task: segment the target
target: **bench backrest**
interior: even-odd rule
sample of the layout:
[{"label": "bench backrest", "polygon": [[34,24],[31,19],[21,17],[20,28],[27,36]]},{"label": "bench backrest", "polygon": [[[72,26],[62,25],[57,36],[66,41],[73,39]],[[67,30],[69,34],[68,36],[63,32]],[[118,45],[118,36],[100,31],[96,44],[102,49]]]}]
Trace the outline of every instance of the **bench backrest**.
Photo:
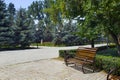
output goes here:
[{"label": "bench backrest", "polygon": [[76,58],[81,59],[86,59],[91,61],[92,60],[93,61],[95,57],[97,49],[98,48],[89,48],[81,47],[83,48],[79,47],[77,50],[76,54],[75,55]]}]

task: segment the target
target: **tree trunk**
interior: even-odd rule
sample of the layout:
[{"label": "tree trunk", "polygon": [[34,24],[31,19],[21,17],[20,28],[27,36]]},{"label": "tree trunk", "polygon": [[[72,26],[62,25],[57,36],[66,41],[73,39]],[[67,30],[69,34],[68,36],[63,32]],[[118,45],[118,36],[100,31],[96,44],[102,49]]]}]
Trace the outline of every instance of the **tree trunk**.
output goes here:
[{"label": "tree trunk", "polygon": [[120,47],[119,40],[116,34],[115,34],[109,29],[108,29],[110,34],[111,34],[112,37],[117,47],[118,51],[118,55],[120,56]]},{"label": "tree trunk", "polygon": [[117,46],[118,50],[118,54],[120,55],[120,45]]},{"label": "tree trunk", "polygon": [[91,42],[91,48],[94,48],[94,39],[92,39]]}]

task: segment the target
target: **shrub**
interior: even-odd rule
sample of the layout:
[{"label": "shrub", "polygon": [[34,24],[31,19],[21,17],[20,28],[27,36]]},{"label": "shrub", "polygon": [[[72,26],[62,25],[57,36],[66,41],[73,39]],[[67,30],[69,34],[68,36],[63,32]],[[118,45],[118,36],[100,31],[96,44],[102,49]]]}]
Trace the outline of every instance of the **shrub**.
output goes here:
[{"label": "shrub", "polygon": [[112,56],[115,57],[119,56],[117,52],[117,49],[115,48],[107,48],[109,49],[102,50],[97,52],[98,55],[108,56]]},{"label": "shrub", "polygon": [[[74,50],[67,50],[67,51],[71,56],[74,56],[76,52],[76,49],[72,49]],[[64,57],[65,53],[64,51],[66,51],[66,50],[60,50],[59,52],[59,56],[62,57]]]},{"label": "shrub", "polygon": [[[112,56],[101,56],[101,55],[98,55],[96,56],[96,67],[98,67],[102,65],[102,69],[105,70],[106,72],[109,72],[111,68],[111,69],[113,68],[116,67],[116,68],[119,68],[117,71],[114,72],[111,74],[120,75],[120,58],[117,57],[112,57]],[[102,62],[101,62],[102,61]],[[102,64],[101,64],[102,63]]]}]

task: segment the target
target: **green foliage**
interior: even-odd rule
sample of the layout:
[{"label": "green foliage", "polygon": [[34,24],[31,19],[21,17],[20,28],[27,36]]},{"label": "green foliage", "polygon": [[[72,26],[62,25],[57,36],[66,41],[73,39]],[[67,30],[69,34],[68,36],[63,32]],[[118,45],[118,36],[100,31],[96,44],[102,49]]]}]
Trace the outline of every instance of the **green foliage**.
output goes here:
[{"label": "green foliage", "polygon": [[73,35],[75,34],[70,34],[69,30],[68,32],[61,32],[57,34],[59,35],[55,35],[57,36],[53,39],[53,44],[54,42],[56,46],[57,45],[63,44],[67,46],[71,46],[80,45],[82,44],[82,41],[79,36]]},{"label": "green foliage", "polygon": [[119,5],[120,0],[105,0],[107,1],[101,0],[50,0],[51,3],[50,8],[47,8],[46,11],[47,12],[50,14],[51,18],[51,20],[57,24],[57,23],[62,24],[62,19],[74,19],[78,20],[80,29],[78,33],[81,37],[82,36],[86,37],[91,40],[91,42],[92,46],[94,42],[93,42],[95,38],[97,38],[98,35],[105,34],[105,33],[109,35],[110,34],[114,40],[115,44],[116,43],[118,50],[119,55],[120,53],[120,45],[118,41],[119,40],[120,32],[119,26],[120,24],[120,9],[119,11],[120,3]]},{"label": "green foliage", "polygon": [[8,8],[8,12],[9,12],[11,16],[15,15],[15,11],[16,11],[15,7],[13,3],[9,3]]},{"label": "green foliage", "polygon": [[[11,31],[12,35],[11,33],[12,42],[10,46],[12,46],[13,48],[14,44],[13,46],[14,42],[14,38],[15,28],[15,15],[16,11],[15,7],[13,3],[9,3],[7,10],[8,12],[8,19],[10,23],[9,24],[10,28],[11,26]],[[10,42],[10,41],[9,40],[9,42]]]},{"label": "green foliage", "polygon": [[[117,54],[117,49],[115,48],[107,48],[101,51],[99,49],[98,54],[101,55],[108,56],[112,56],[116,57],[120,55]],[[104,46],[104,48],[105,48],[105,47]],[[99,51],[100,51],[100,52],[99,53]]]},{"label": "green foliage", "polygon": [[54,0],[50,0],[49,4],[50,2],[50,6],[48,8],[44,9],[44,12],[48,13],[49,15],[50,13],[50,17],[52,21],[56,24],[56,23],[60,22],[60,14],[61,16],[60,12],[60,8],[58,7],[59,3],[59,0],[55,1]]},{"label": "green foliage", "polygon": [[111,74],[120,75],[120,65],[119,61],[120,63],[120,58],[118,57],[107,56],[97,55],[96,58],[96,65],[98,68],[101,64],[102,62],[102,66],[101,66],[103,70],[106,70],[104,71],[109,72],[110,69],[114,68],[118,68],[117,71],[116,71],[113,73]]},{"label": "green foliage", "polygon": [[33,2],[28,8],[28,13],[31,17],[32,15],[32,18],[40,20],[43,19],[44,16],[43,11],[43,1],[33,1]]},{"label": "green foliage", "polygon": [[54,30],[53,25],[53,24],[50,19],[50,14],[46,13],[43,11],[45,8],[49,8],[50,4],[50,1],[46,0],[42,1],[33,1],[33,3],[28,7],[28,11],[27,11],[29,16],[34,19],[37,20],[38,20],[38,22],[35,26],[35,28],[39,29],[35,32],[35,36],[36,42],[40,42],[42,38],[44,41],[52,41],[53,37],[53,33],[52,35],[53,31],[53,28]]},{"label": "green foliage", "polygon": [[[120,45],[118,41],[120,33],[119,25],[120,23],[120,19],[119,15],[120,17],[120,10],[119,12],[120,3],[119,5],[120,0],[113,0],[115,1],[111,0],[105,0],[107,1],[101,0],[93,0],[95,1],[86,0],[85,2],[84,9],[87,14],[86,13],[86,17],[91,17],[91,13],[92,15],[93,13],[94,17],[94,21],[98,21],[97,25],[100,27],[102,27],[105,32],[106,33],[111,35],[114,40],[115,44],[116,43],[118,50],[118,54],[120,54]],[[90,21],[92,21],[93,19],[91,18],[92,19],[87,19]],[[88,23],[87,20],[86,23]],[[89,7],[87,6],[90,5]]]},{"label": "green foliage", "polygon": [[72,49],[74,50],[59,50],[59,56],[64,58],[65,52],[63,51],[67,51],[71,56],[72,57],[74,57],[76,52],[76,49]]},{"label": "green foliage", "polygon": [[9,47],[13,42],[12,38],[13,34],[13,31],[11,25],[10,26],[11,23],[9,19],[9,13],[7,12],[6,5],[3,0],[0,0],[0,47],[4,46]]},{"label": "green foliage", "polygon": [[[55,0],[59,2],[59,5],[58,5],[60,8],[61,12],[63,16],[64,17],[70,19],[70,18],[73,19],[78,16],[81,15],[79,16],[83,16],[84,15],[82,6],[82,2],[84,1],[80,0]],[[77,6],[76,7],[76,5],[77,5]]]},{"label": "green foliage", "polygon": [[33,31],[32,27],[34,27],[30,25],[32,22],[30,18],[28,16],[25,9],[21,8],[20,9],[17,13],[16,22],[16,27],[15,31],[16,29],[15,34],[15,43],[16,45],[20,45],[21,47],[25,47],[29,46],[32,41],[32,39],[35,38],[31,35],[33,35],[32,31],[33,33],[32,29]]}]

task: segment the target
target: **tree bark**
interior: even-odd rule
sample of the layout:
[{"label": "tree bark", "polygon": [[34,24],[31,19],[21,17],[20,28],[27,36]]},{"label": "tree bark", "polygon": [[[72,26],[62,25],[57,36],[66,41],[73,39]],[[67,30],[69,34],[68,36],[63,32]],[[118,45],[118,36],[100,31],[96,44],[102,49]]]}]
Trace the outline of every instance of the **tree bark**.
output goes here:
[{"label": "tree bark", "polygon": [[116,46],[118,47],[118,53],[120,57],[120,45]]},{"label": "tree bark", "polygon": [[120,48],[119,39],[117,35],[113,33],[110,29],[108,29],[110,34],[111,34],[112,37],[117,47],[118,51],[118,55],[120,56]]},{"label": "tree bark", "polygon": [[91,42],[91,48],[94,48],[94,39],[92,39]]}]

